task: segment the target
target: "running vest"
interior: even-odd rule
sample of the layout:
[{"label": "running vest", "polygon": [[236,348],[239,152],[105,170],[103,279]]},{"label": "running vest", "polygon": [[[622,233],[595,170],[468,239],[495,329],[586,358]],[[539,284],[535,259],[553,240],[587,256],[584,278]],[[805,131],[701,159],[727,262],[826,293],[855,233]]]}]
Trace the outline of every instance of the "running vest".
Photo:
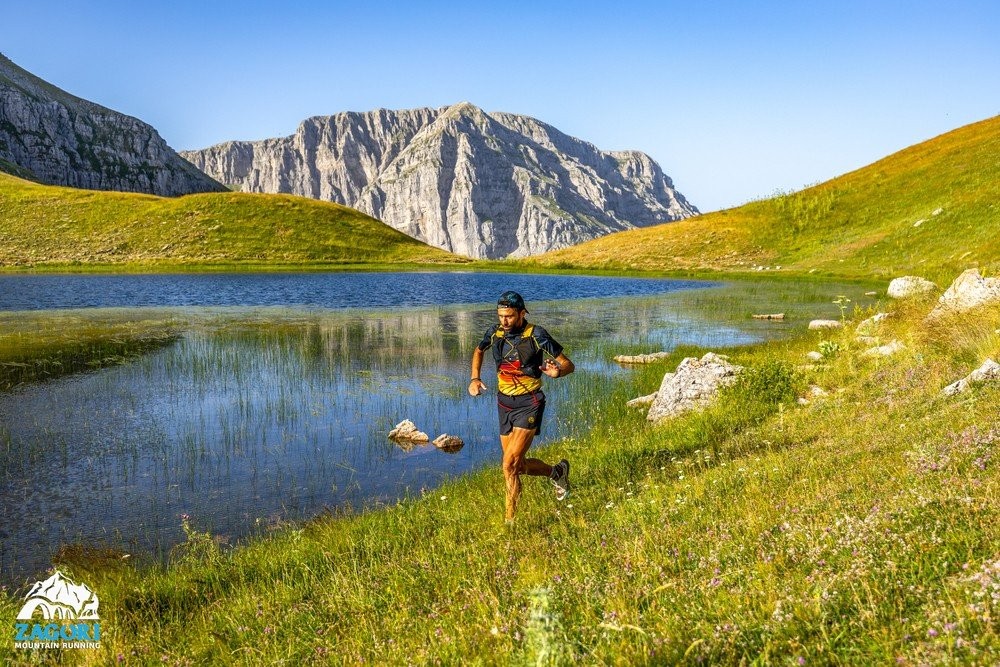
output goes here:
[{"label": "running vest", "polygon": [[502,327],[498,327],[491,340],[494,360],[497,364],[498,390],[504,394],[513,396],[533,393],[541,389],[541,366],[543,358],[542,349],[533,335],[534,325],[526,324],[517,341],[513,342],[506,337]]}]

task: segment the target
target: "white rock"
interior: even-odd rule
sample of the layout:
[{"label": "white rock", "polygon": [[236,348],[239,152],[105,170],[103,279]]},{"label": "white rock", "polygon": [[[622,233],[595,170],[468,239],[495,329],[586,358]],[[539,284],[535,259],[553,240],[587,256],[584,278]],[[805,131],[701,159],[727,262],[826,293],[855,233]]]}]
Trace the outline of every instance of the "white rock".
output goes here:
[{"label": "white rock", "polygon": [[[654,393],[632,399],[626,403],[626,407],[641,407],[651,405],[654,401],[658,393],[654,392]],[[666,375],[673,375],[671,372]]]},{"label": "white rock", "polygon": [[669,352],[664,351],[654,353],[634,355],[618,355],[613,358],[614,361],[624,364],[640,364],[651,363],[669,356]]},{"label": "white rock", "polygon": [[949,385],[941,391],[946,395],[951,396],[962,392],[974,384],[990,381],[994,381],[1000,379],[1000,364],[991,359],[986,359],[982,366],[974,371],[964,378]]},{"label": "white rock", "polygon": [[398,424],[389,432],[388,437],[394,440],[412,442],[429,442],[429,438],[427,434],[417,430],[413,422],[407,419]]},{"label": "white rock", "polygon": [[893,279],[890,283],[886,294],[891,298],[900,299],[923,294],[937,290],[938,286],[932,282],[921,277],[913,276],[906,276]]},{"label": "white rock", "polygon": [[440,435],[432,441],[437,448],[444,450],[456,450],[462,448],[464,445],[464,441],[457,436],[451,435],[445,433]]},{"label": "white rock", "polygon": [[856,330],[858,332],[867,332],[874,328],[878,324],[890,317],[890,313],[881,312],[862,321],[857,325]]},{"label": "white rock", "polygon": [[817,362],[822,361],[824,357],[823,354],[817,351],[811,351],[806,354],[806,356],[810,361]]},{"label": "white rock", "polygon": [[919,227],[920,225],[926,221],[926,219],[920,219],[916,221],[913,226],[915,227]]},{"label": "white rock", "polygon": [[647,416],[648,421],[659,421],[708,404],[720,388],[733,382],[743,367],[728,363],[721,355],[707,353],[700,360],[692,357],[683,359],[674,372],[665,375]]},{"label": "white rock", "polygon": [[821,319],[811,320],[808,326],[809,330],[816,330],[837,329],[843,326],[842,322],[838,320]]},{"label": "white rock", "polygon": [[985,305],[1000,302],[1000,278],[983,278],[977,269],[973,268],[965,271],[954,281],[940,298],[937,306],[930,312],[929,317],[933,318],[949,313],[961,313]]},{"label": "white rock", "polygon": [[931,214],[932,216],[936,216],[941,214],[945,210],[942,208],[936,208]]},{"label": "white rock", "polygon": [[868,349],[862,355],[866,357],[884,357],[893,355],[905,349],[905,346],[899,341],[894,339],[888,344]]},{"label": "white rock", "polygon": [[814,397],[820,397],[825,396],[829,393],[817,385],[810,385],[809,390],[810,395]]}]

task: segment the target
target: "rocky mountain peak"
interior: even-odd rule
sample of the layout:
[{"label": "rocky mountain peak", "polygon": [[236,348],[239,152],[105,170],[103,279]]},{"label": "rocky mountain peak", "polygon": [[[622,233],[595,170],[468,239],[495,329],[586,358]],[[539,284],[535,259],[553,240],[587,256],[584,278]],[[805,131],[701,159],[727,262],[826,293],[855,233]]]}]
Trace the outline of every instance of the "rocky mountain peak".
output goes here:
[{"label": "rocky mountain peak", "polygon": [[355,207],[416,238],[443,249],[478,258],[518,257],[564,247],[615,231],[677,220],[697,213],[648,155],[637,151],[606,152],[528,116],[485,111],[466,101],[446,107],[345,113],[306,119],[293,136],[256,142],[230,142],[182,155],[214,178],[247,192],[284,192],[333,201]]},{"label": "rocky mountain peak", "polygon": [[45,183],[92,189],[142,192],[168,196],[207,191],[223,191],[224,187],[197,169],[174,152],[152,127],[136,119],[74,96],[44,81],[0,55],[0,169]]}]

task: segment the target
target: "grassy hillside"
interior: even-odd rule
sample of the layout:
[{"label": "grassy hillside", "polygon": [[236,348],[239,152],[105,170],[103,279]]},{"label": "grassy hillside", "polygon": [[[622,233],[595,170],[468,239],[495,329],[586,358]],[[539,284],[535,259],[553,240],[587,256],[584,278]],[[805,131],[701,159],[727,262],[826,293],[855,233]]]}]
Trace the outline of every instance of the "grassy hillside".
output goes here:
[{"label": "grassy hillside", "polygon": [[[711,409],[654,427],[624,401],[650,391],[685,352],[607,383],[580,384],[572,406],[592,427],[589,433],[539,449],[543,459],[571,458],[575,488],[570,500],[558,505],[546,480],[527,480],[517,525],[503,526],[501,474],[492,466],[398,505],[345,517],[326,516],[230,551],[181,517],[188,538],[162,570],[108,553],[65,555],[62,569],[100,593],[102,648],[36,656],[0,642],[0,661],[50,660],[78,664],[365,664],[996,664],[1000,658],[1000,523],[1000,463],[997,459],[1000,388],[994,383],[947,398],[940,389],[1000,352],[1000,311],[995,308],[950,321],[924,322],[930,304],[894,305],[895,314],[873,332],[881,341],[900,340],[906,347],[891,359],[865,356],[852,324],[840,332],[807,332],[795,340],[729,351],[733,360],[749,370]],[[0,594],[0,618],[10,623],[21,601],[11,592]],[[828,352],[822,363],[803,365],[805,352],[820,346]]]},{"label": "grassy hillside", "polygon": [[1000,271],[1000,117],[995,117],[918,144],[864,168],[806,190],[670,224],[618,233],[536,258],[541,266],[669,271],[687,270],[752,271],[758,266],[849,277],[893,277],[904,274],[915,274],[947,282],[965,268],[978,265],[986,272]]},{"label": "grassy hillside", "polygon": [[195,194],[174,199],[127,193],[89,191],[38,184],[0,173],[0,268],[13,269],[32,267],[85,265],[154,267],[180,265],[228,264],[453,263],[466,260],[419,242],[358,211],[343,206],[293,196],[234,193]]}]

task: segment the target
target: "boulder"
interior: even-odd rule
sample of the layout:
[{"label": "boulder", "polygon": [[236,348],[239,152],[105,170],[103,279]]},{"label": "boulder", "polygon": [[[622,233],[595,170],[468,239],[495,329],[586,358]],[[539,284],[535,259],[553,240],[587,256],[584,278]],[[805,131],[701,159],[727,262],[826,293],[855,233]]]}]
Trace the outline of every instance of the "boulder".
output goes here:
[{"label": "boulder", "polygon": [[939,289],[936,284],[921,277],[911,276],[904,276],[892,280],[888,286],[887,294],[890,298],[899,299],[922,295]]},{"label": "boulder", "polygon": [[823,354],[817,351],[811,351],[806,354],[806,356],[810,361],[817,362],[822,361],[824,357]]},{"label": "boulder", "polygon": [[783,313],[778,313],[774,314],[753,314],[752,317],[753,319],[766,320],[784,320],[785,314]]},{"label": "boulder", "polygon": [[634,355],[618,355],[613,358],[616,362],[623,364],[642,364],[654,362],[669,356],[671,353],[663,351],[654,353]]},{"label": "boulder", "polygon": [[[641,407],[651,405],[654,401],[658,393],[654,392],[654,393],[632,399],[626,403],[626,407]],[[671,372],[666,375],[673,375]]]},{"label": "boulder", "polygon": [[464,441],[457,436],[451,435],[445,433],[440,435],[432,441],[437,448],[447,451],[455,451],[462,448],[464,445]]},{"label": "boulder", "polygon": [[940,298],[938,304],[928,316],[932,318],[949,313],[961,313],[983,305],[995,303],[1000,303],[1000,278],[983,278],[977,269],[973,268],[965,271],[953,282]]},{"label": "boulder", "polygon": [[886,319],[890,317],[889,313],[880,312],[862,321],[857,325],[856,330],[859,333],[865,334],[870,332],[877,327],[876,326]]},{"label": "boulder", "polygon": [[700,359],[692,357],[684,359],[673,373],[665,374],[659,389],[647,415],[647,420],[656,422],[707,405],[721,387],[731,384],[736,378],[737,374],[744,369],[740,366],[731,364],[721,356],[713,353],[707,353]]},{"label": "boulder", "polygon": [[888,344],[868,349],[862,355],[866,357],[883,357],[890,356],[906,348],[899,340],[892,340]]},{"label": "boulder", "polygon": [[982,366],[974,371],[964,378],[953,383],[944,388],[941,392],[948,396],[954,395],[964,391],[971,386],[975,384],[990,381],[1000,380],[1000,365],[992,359],[986,359]]},{"label": "boulder", "polygon": [[413,422],[407,419],[395,426],[388,434],[389,439],[406,442],[415,442],[424,443],[429,442],[429,438],[427,434],[417,430]]},{"label": "boulder", "polygon": [[815,330],[836,329],[842,327],[842,322],[838,320],[818,319],[810,321],[808,328],[811,330]]}]

